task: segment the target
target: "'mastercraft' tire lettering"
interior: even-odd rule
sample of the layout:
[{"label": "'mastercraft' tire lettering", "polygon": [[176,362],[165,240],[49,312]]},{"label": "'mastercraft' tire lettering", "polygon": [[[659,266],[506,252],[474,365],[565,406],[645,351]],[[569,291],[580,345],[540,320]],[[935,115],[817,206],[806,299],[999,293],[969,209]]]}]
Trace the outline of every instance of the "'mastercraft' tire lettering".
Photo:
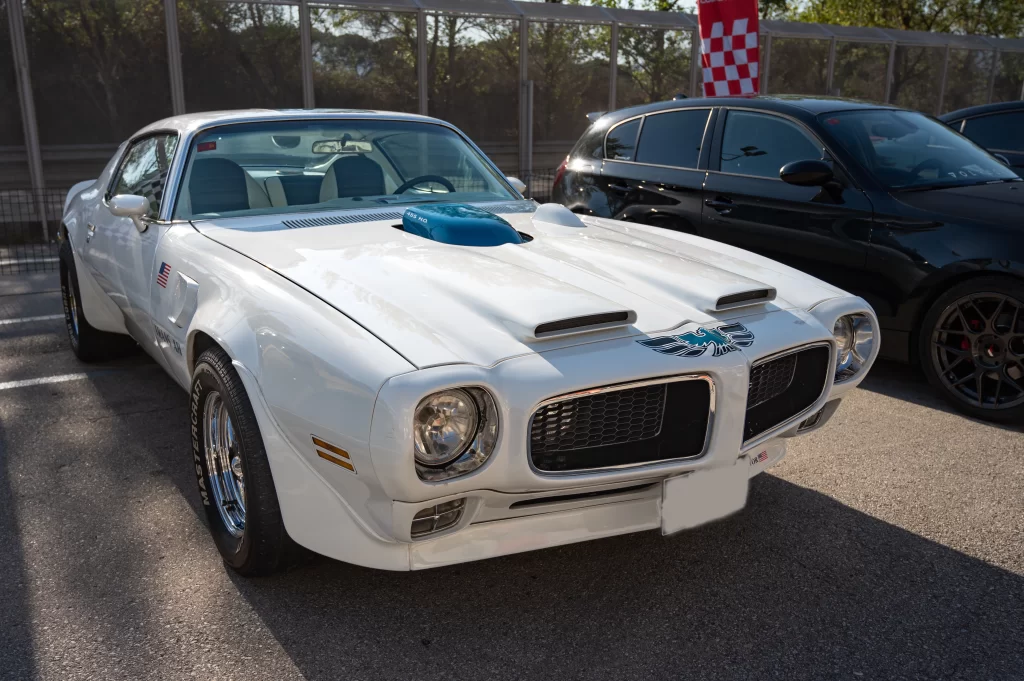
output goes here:
[{"label": "'mastercraft' tire lettering", "polygon": [[192,395],[191,406],[191,431],[194,461],[198,484],[204,506],[209,506],[209,499],[205,484],[205,476],[203,471],[199,448],[198,410],[200,397],[200,386],[198,381],[196,381]]}]

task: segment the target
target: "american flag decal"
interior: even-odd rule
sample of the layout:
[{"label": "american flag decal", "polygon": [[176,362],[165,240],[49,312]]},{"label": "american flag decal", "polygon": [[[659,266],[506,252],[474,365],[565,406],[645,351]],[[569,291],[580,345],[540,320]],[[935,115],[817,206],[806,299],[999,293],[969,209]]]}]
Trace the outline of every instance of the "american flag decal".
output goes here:
[{"label": "american flag decal", "polygon": [[157,283],[163,288],[167,288],[168,280],[172,267],[165,262],[162,262],[158,271],[157,278],[156,277]]}]

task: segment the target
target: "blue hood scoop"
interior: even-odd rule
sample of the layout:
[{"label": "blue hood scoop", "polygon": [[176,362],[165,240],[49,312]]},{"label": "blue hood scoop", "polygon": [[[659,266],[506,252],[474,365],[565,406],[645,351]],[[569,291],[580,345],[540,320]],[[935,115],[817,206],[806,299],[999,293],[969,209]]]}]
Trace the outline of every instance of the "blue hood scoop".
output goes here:
[{"label": "blue hood scoop", "polygon": [[525,241],[507,221],[492,213],[473,206],[462,204],[436,204],[413,207],[406,210],[402,219],[402,227],[405,232],[438,242],[453,245],[487,247],[509,244],[520,244]]}]

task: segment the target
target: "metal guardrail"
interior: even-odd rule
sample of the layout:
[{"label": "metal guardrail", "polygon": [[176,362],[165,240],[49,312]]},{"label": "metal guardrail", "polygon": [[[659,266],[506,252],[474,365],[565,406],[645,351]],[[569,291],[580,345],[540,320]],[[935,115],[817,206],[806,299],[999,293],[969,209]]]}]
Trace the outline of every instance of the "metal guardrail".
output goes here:
[{"label": "metal guardrail", "polygon": [[[50,189],[35,191],[30,188],[0,190],[0,276],[58,270],[58,260],[56,238],[63,213],[63,205],[68,189]],[[527,186],[525,195],[541,203],[550,201],[555,172],[554,168],[538,171],[522,172],[517,175]]]}]

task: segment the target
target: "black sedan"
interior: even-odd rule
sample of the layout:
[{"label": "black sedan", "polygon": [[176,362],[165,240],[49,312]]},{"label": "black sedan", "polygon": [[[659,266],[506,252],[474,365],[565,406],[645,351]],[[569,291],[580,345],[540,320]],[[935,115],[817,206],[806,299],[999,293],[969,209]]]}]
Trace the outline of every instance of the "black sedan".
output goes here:
[{"label": "black sedan", "polygon": [[945,114],[938,118],[990,152],[1006,159],[1010,166],[1019,174],[1024,172],[1024,101],[1012,101],[965,108]]},{"label": "black sedan", "polygon": [[763,254],[863,296],[874,306],[883,328],[883,356],[920,363],[929,379],[957,408],[976,417],[1005,421],[1024,421],[1024,181],[998,160],[936,119],[915,112],[852,101],[787,97],[686,99],[640,106],[605,114],[583,135],[555,177],[554,199],[579,213],[639,222],[707,237]]}]

